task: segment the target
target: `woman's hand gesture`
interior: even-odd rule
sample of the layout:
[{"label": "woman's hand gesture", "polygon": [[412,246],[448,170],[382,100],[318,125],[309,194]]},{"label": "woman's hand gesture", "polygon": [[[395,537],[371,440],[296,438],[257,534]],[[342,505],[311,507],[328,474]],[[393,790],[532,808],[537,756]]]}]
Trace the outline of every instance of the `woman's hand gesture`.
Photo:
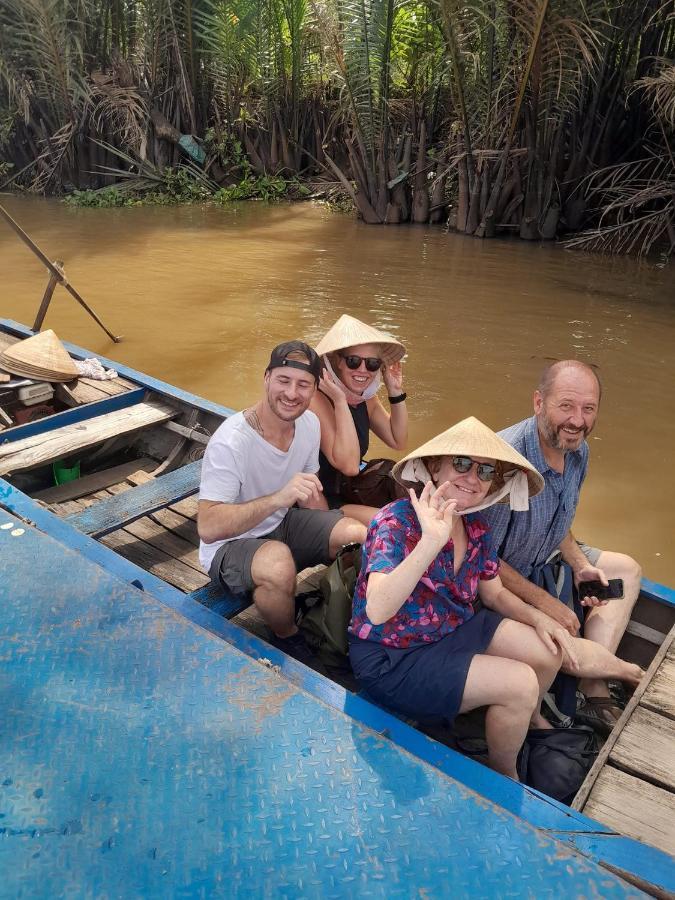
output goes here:
[{"label": "woman's hand gesture", "polygon": [[403,387],[402,364],[400,360],[388,366],[383,365],[382,370],[383,379],[389,396],[395,397],[403,393]]},{"label": "woman's hand gesture", "polygon": [[331,400],[334,406],[343,402],[347,406],[347,399],[345,393],[336,382],[335,378],[328,370],[324,370],[321,375],[318,386],[319,390]]},{"label": "woman's hand gesture", "polygon": [[452,531],[457,503],[457,499],[447,499],[447,493],[450,489],[450,483],[446,481],[436,489],[430,480],[425,486],[418,500],[414,490],[410,490],[410,500],[419,522],[422,532],[422,538],[434,542],[438,553],[449,540]]}]

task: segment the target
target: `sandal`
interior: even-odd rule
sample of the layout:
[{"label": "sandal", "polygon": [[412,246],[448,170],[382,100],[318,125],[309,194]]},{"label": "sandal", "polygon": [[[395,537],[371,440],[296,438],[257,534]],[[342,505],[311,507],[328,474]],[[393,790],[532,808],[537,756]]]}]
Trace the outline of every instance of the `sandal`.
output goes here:
[{"label": "sandal", "polygon": [[600,734],[607,736],[616,724],[623,711],[621,707],[616,700],[610,697],[586,697],[584,703],[578,710],[575,718],[575,722],[588,725]]}]

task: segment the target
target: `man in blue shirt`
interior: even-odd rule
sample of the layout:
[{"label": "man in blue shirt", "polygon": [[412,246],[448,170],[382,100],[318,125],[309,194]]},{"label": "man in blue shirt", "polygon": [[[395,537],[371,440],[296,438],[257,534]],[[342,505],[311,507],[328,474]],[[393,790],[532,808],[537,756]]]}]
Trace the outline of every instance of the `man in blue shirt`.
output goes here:
[{"label": "man in blue shirt", "polygon": [[613,657],[630,618],[640,587],[641,569],[633,559],[623,554],[600,550],[576,543],[571,528],[587,468],[589,450],[586,441],[596,422],[601,396],[600,382],[592,368],[578,361],[565,360],[547,367],[534,394],[534,416],[500,432],[501,436],[530,461],[545,478],[545,491],[532,499],[528,512],[513,512],[499,503],[482,512],[488,521],[502,562],[500,573],[505,587],[559,622],[573,635],[578,634],[580,624],[573,611],[528,580],[535,567],[546,562],[556,550],[570,566],[577,586],[581,581],[599,580],[605,584],[609,578],[623,578],[625,597],[606,603],[590,597],[581,602],[590,609],[584,622],[584,636],[609,653],[616,662],[610,664],[608,655],[598,649],[596,658],[580,659],[581,678],[578,687],[585,696],[588,711],[610,727],[622,711],[610,700],[606,677],[626,677],[616,674],[620,661]]}]

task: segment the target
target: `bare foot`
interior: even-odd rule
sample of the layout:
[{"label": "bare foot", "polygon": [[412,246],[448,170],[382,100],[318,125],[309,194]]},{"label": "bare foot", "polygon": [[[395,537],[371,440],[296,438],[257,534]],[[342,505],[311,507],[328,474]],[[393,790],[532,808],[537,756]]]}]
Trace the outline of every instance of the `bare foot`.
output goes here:
[{"label": "bare foot", "polygon": [[646,671],[636,664],[626,663],[626,670],[621,680],[634,687],[638,685],[644,676]]}]

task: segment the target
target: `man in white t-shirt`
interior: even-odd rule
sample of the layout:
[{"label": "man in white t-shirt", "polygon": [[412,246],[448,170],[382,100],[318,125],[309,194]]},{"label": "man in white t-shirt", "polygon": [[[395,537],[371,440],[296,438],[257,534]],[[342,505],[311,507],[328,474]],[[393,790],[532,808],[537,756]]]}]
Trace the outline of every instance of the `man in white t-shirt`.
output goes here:
[{"label": "man in white t-shirt", "polygon": [[331,561],[342,544],[364,541],[367,529],[357,521],[343,516],[341,510],[329,510],[317,474],[319,467],[320,426],[317,416],[307,408],[320,380],[321,361],[313,349],[301,341],[290,341],[274,348],[264,378],[264,395],[255,405],[228,418],[210,438],[203,461],[198,520],[201,564],[214,580],[235,593],[252,591],[255,605],[276,637],[274,643],[297,658],[306,658],[307,649],[295,623],[294,596],[297,570]]}]

